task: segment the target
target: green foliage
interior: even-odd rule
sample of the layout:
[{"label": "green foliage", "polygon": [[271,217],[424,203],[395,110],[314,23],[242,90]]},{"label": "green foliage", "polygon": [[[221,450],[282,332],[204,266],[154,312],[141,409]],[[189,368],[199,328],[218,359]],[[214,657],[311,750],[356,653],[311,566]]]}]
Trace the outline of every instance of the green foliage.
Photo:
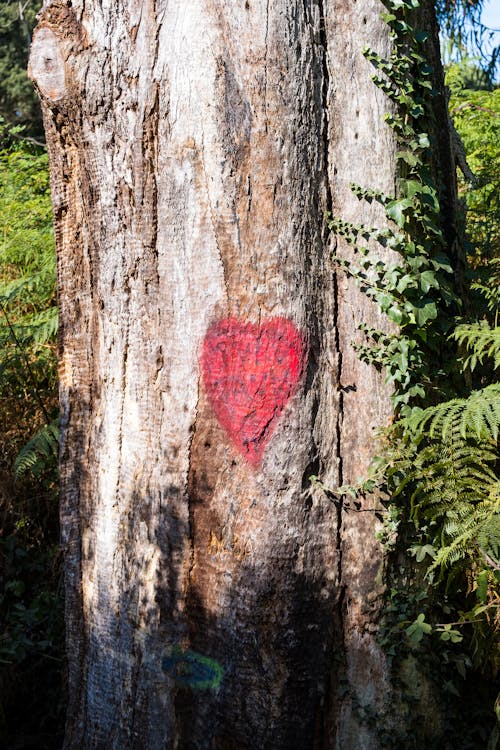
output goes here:
[{"label": "green foliage", "polygon": [[[490,80],[485,72],[480,66],[478,60],[470,59],[469,57],[465,57],[458,62],[450,63],[446,69],[446,82],[450,90],[452,97],[463,94],[468,90],[472,92],[483,91],[491,92],[493,88]],[[449,108],[453,113],[453,105]]]},{"label": "green foliage", "polygon": [[57,492],[57,405],[55,339],[57,320],[54,246],[46,153],[32,144],[10,138],[10,146],[0,149],[0,404],[2,411],[2,429],[0,433],[0,643],[0,746],[5,747],[33,747],[43,750],[59,746],[62,719],[61,680],[63,644],[63,623]]},{"label": "green foliage", "polygon": [[[442,431],[432,438],[431,429],[436,428],[436,421],[428,431],[420,423],[418,433],[410,429],[402,435],[392,437],[397,446],[383,470],[394,500],[401,496],[410,501],[410,516],[418,529],[425,529],[426,544],[417,548],[417,553],[427,552],[432,558],[428,574],[439,568],[442,574],[451,568],[451,577],[456,576],[459,571],[459,563],[465,563],[466,568],[477,571],[500,564],[498,549],[500,542],[500,484],[493,469],[499,458],[496,441],[471,434],[463,435],[463,420],[458,409],[441,422]],[[408,428],[408,422],[402,419],[396,429]],[[497,408],[496,420],[500,422],[500,410]]]},{"label": "green foliage", "polygon": [[[391,499],[384,524],[383,539],[386,551],[394,554],[397,549],[397,532],[405,529],[399,540],[411,540],[408,552],[425,574],[424,580],[418,579],[407,588],[425,592],[426,584],[431,593],[424,612],[416,603],[406,617],[400,615],[388,629],[394,636],[403,626],[411,648],[416,648],[425,636],[435,635],[452,648],[461,643],[465,655],[459,658],[451,651],[447,657],[465,679],[465,670],[477,669],[489,676],[497,674],[500,667],[499,652],[500,615],[500,482],[497,471],[499,466],[500,384],[494,381],[462,398],[450,399],[425,409],[414,408],[384,432],[382,453],[373,463],[369,477],[357,488],[357,492],[371,492],[374,485]],[[466,349],[461,364],[473,371],[485,364],[498,362],[498,330],[483,322],[458,326],[452,334]],[[413,523],[413,532],[404,526],[406,518]],[[451,675],[445,670],[449,684],[455,684]]]},{"label": "green foliage", "polygon": [[[463,73],[464,65],[450,65],[447,71],[447,83],[451,91],[450,104],[450,113],[464,145],[468,163],[477,180],[471,186],[462,175],[459,184],[461,194],[467,205],[467,230],[471,243],[470,249],[474,266],[481,265],[481,259],[498,258],[500,254],[500,165],[498,155],[498,145],[500,141],[500,89],[489,90],[472,90],[465,85]],[[475,67],[467,62],[468,69]]]},{"label": "green foliage", "polygon": [[497,594],[495,573],[500,566],[500,483],[495,470],[499,460],[498,435],[500,420],[500,384],[495,383],[473,393],[467,398],[450,400],[425,409],[415,409],[405,418],[400,418],[385,434],[384,452],[373,462],[370,479],[359,487],[364,492],[375,483],[391,496],[393,503],[401,502],[414,524],[420,541],[412,546],[411,553],[418,563],[425,563],[429,582],[434,580],[434,572],[451,582],[460,574],[474,589],[485,574],[491,574],[491,599],[496,600]]},{"label": "green foliage", "polygon": [[27,66],[32,32],[36,22],[36,15],[42,5],[39,0],[25,0],[21,3],[14,0],[4,0],[0,5],[0,116],[10,125],[24,125],[26,135],[43,140],[43,129],[40,106],[32,84],[27,75]]},{"label": "green foliage", "polygon": [[54,294],[55,265],[53,247],[52,209],[50,199],[47,152],[22,142],[0,150],[0,247],[2,263],[1,274],[3,295],[23,293],[23,301],[30,306],[39,302],[40,293],[44,302],[52,298]]},{"label": "green foliage", "polygon": [[496,312],[500,307],[500,257],[496,257],[476,267],[471,286],[472,291],[479,295],[479,306],[482,307],[484,315],[489,314],[489,318],[496,321]]},{"label": "green foliage", "polygon": [[[410,516],[428,544],[412,548],[415,555],[427,547],[431,561],[427,568],[427,578],[432,581],[435,572],[448,579],[448,585],[467,579],[469,593],[475,595],[467,610],[461,612],[458,623],[472,624],[476,663],[497,665],[498,631],[500,619],[500,483],[496,471],[500,457],[498,446],[500,418],[500,384],[492,383],[462,399],[453,399],[423,410],[415,410],[409,418],[400,420],[392,429],[391,450],[386,455],[386,465],[379,467],[392,490],[393,498],[401,496],[410,500]],[[498,336],[492,348],[491,336],[485,336],[485,326],[459,326],[454,335],[460,340],[466,340],[468,347],[475,354],[465,362],[473,369],[487,355],[498,359]]]},{"label": "green foliage", "polygon": [[[341,259],[337,263],[400,329],[394,335],[360,326],[369,340],[356,348],[361,359],[385,370],[388,382],[393,384],[396,422],[383,432],[381,455],[374,460],[368,477],[357,486],[340,487],[335,494],[354,496],[376,490],[391,499],[379,538],[393,561],[401,560],[401,544],[409,545],[407,554],[414,564],[393,571],[393,587],[380,636],[388,655],[421,650],[421,642],[436,635],[445,661],[434,665],[449,693],[460,694],[448,668],[456,669],[462,679],[473,667],[490,676],[498,671],[500,616],[500,482],[497,476],[499,462],[500,386],[494,377],[500,361],[497,320],[499,289],[498,128],[496,93],[466,91],[455,86],[452,107],[462,97],[458,129],[470,128],[463,139],[479,181],[466,187],[469,210],[473,300],[469,306],[474,318],[458,320],[462,307],[455,293],[453,275],[440,222],[439,194],[431,179],[430,98],[432,94],[429,72],[421,46],[426,37],[410,25],[411,12],[419,5],[416,0],[387,1],[385,19],[392,29],[393,51],[388,60],[369,49],[363,52],[378,70],[372,79],[387,95],[395,107],[385,119],[398,138],[398,195],[394,196],[352,185],[358,199],[382,205],[389,228],[359,226],[333,218],[330,228],[354,247],[359,262],[353,266]],[[372,257],[377,244],[396,252],[398,261],[386,265]]]},{"label": "green foliage", "polygon": [[401,423],[417,442],[423,434],[443,443],[449,439],[453,433],[458,433],[463,440],[471,437],[478,441],[484,440],[494,445],[497,441],[500,422],[500,383],[494,383],[479,391],[474,391],[466,398],[458,398],[449,400],[423,410],[414,409],[409,417]]},{"label": "green foliage", "polygon": [[57,418],[50,423],[43,426],[22,448],[16,458],[14,468],[16,478],[19,478],[30,471],[36,478],[44,474],[49,466],[53,466],[58,454],[59,426],[59,419]]},{"label": "green foliage", "polygon": [[39,389],[55,383],[55,365],[54,339],[57,327],[55,260],[47,155],[25,142],[0,151],[0,398],[34,398],[40,407]]},{"label": "green foliage", "polygon": [[418,644],[422,639],[424,635],[432,632],[432,627],[430,624],[425,622],[425,615],[421,613],[413,623],[407,627],[406,632],[410,640],[414,644]]},{"label": "green foliage", "polygon": [[[388,382],[394,385],[393,402],[405,414],[411,403],[422,403],[436,387],[437,379],[452,374],[454,370],[450,347],[443,347],[443,342],[452,327],[460,302],[454,290],[453,272],[441,227],[439,195],[432,179],[430,164],[431,139],[428,131],[432,117],[429,103],[432,92],[431,71],[422,48],[428,35],[412,28],[408,20],[410,13],[420,4],[415,0],[386,3],[388,10],[383,16],[391,29],[392,51],[387,60],[368,47],[362,52],[378,71],[371,78],[394,104],[396,109],[384,118],[396,135],[399,148],[396,156],[398,170],[397,195],[392,196],[356,185],[350,187],[359,200],[378,202],[383,207],[389,227],[382,229],[357,225],[335,218],[330,221],[330,228],[354,247],[358,254],[358,264],[354,265],[341,258],[336,261],[342,268],[399,328],[398,333],[390,334],[360,326],[368,338],[368,343],[357,347],[359,356],[366,362],[385,369]],[[374,242],[392,251],[398,256],[397,261],[389,264],[372,258],[369,248]]]},{"label": "green foliage", "polygon": [[[59,571],[59,550],[57,546],[51,546],[35,555],[31,549],[21,542],[23,535],[28,542],[27,527],[27,519],[23,522],[18,522],[16,531],[0,542],[0,553],[5,573],[3,585],[0,589],[0,610],[2,614],[2,622],[0,632],[0,662],[7,664],[20,664],[35,652],[50,654],[55,658],[62,634],[59,622],[55,625],[61,614],[61,601],[57,591],[47,587],[46,581],[54,576],[58,585]],[[47,620],[54,624],[53,628],[44,627]]]},{"label": "green foliage", "polygon": [[461,357],[461,364],[464,370],[467,369],[474,371],[478,364],[482,365],[486,363],[491,364],[495,372],[500,366],[500,327],[492,327],[487,320],[482,320],[476,323],[462,324],[457,326],[453,332],[453,337],[465,351]]}]

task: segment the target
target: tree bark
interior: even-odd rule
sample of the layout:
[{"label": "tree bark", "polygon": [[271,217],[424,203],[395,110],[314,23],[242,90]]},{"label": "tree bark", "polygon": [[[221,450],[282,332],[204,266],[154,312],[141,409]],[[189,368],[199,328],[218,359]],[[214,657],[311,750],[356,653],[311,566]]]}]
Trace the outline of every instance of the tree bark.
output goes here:
[{"label": "tree bark", "polygon": [[377,730],[354,709],[360,704],[373,716],[390,706],[389,671],[374,635],[383,587],[383,555],[376,537],[376,498],[368,498],[360,513],[335,501],[309,479],[317,474],[329,488],[362,476],[371,458],[373,430],[391,417],[390,394],[380,374],[358,361],[351,344],[360,322],[386,327],[377,310],[335,268],[325,224],[326,211],[371,224],[379,218],[349,192],[350,181],[389,191],[394,187],[394,142],[381,117],[388,104],[370,80],[371,69],[360,53],[366,43],[384,53],[389,43],[378,0],[352,1],[245,0],[110,3],[55,0],[44,5],[31,50],[31,73],[41,95],[50,160],[58,259],[60,317],[61,513],[66,570],[69,703],[65,748],[261,750],[265,748],[378,748]]}]

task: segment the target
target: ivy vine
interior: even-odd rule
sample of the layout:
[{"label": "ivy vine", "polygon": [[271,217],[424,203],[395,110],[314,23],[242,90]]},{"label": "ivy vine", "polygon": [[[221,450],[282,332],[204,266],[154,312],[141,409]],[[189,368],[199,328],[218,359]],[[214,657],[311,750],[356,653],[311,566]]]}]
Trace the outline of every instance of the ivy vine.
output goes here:
[{"label": "ivy vine", "polygon": [[[355,345],[360,359],[385,371],[392,386],[396,420],[381,436],[381,455],[375,458],[368,477],[358,485],[340,487],[332,494],[356,496],[378,489],[390,499],[380,537],[385,554],[399,561],[391,574],[386,613],[380,627],[380,640],[390,658],[399,652],[419,650],[422,639],[436,635],[442,649],[435,661],[445,690],[456,697],[460,693],[453,680],[465,678],[467,669],[476,668],[489,676],[499,672],[498,641],[500,626],[500,484],[495,469],[499,466],[500,390],[493,377],[481,379],[481,390],[470,391],[473,370],[489,362],[491,374],[499,370],[500,350],[496,313],[492,325],[485,320],[457,325],[463,304],[456,290],[455,274],[441,223],[440,195],[432,175],[433,94],[432,71],[424,51],[428,33],[415,29],[412,21],[420,0],[384,0],[384,19],[389,26],[393,49],[387,60],[369,47],[362,52],[375,68],[372,81],[389,97],[394,109],[384,119],[395,134],[397,145],[397,195],[354,184],[350,188],[360,201],[377,202],[385,213],[386,225],[381,229],[330,217],[329,226],[336,235],[346,240],[355,250],[354,264],[337,255],[336,263],[387,316],[397,329],[392,334],[360,324],[366,342]],[[394,260],[386,264],[371,252],[377,244],[391,251]],[[410,545],[403,567],[405,583],[401,579],[401,552],[404,544]],[[484,296],[491,314],[493,294],[487,287]],[[500,699],[497,699],[497,717],[500,722]]]},{"label": "ivy vine", "polygon": [[[399,328],[398,333],[390,334],[361,325],[369,342],[356,346],[360,359],[386,370],[388,382],[394,386],[393,402],[404,415],[413,404],[423,403],[452,371],[451,353],[444,357],[443,340],[451,330],[461,302],[454,289],[453,268],[449,258],[440,222],[440,206],[438,192],[432,178],[430,166],[431,141],[429,127],[432,117],[428,96],[432,93],[431,69],[422,50],[428,33],[413,29],[406,17],[419,6],[418,0],[395,0],[386,3],[388,11],[382,15],[391,29],[392,51],[387,60],[368,47],[363,50],[364,57],[377,68],[371,79],[394,103],[395,111],[385,115],[385,121],[397,137],[397,196],[354,184],[350,187],[359,200],[378,202],[384,209],[389,228],[379,229],[332,218],[329,223],[330,229],[356,248],[359,263],[352,265],[345,259],[337,258],[338,264]],[[396,261],[389,264],[371,257],[369,243],[377,243],[396,253]]]}]

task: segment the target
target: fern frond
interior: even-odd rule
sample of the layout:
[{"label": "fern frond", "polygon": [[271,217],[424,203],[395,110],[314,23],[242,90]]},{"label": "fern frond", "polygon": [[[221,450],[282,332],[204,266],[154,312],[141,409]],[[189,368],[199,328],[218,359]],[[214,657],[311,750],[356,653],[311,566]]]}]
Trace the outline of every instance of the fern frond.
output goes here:
[{"label": "fern frond", "polygon": [[471,285],[471,289],[479,292],[486,302],[489,313],[496,313],[500,306],[500,258],[495,257],[488,260],[486,265],[476,270],[478,277]]},{"label": "fern frond", "polygon": [[44,259],[40,257],[39,262],[41,270],[20,276],[0,284],[0,299],[5,304],[21,303],[28,300],[32,303],[35,299],[39,304],[54,296],[55,286],[55,265],[51,257],[44,264]]},{"label": "fern frond", "polygon": [[486,501],[478,504],[463,518],[444,524],[444,545],[439,549],[433,562],[429,569],[429,573],[438,568],[448,567],[452,564],[471,555],[471,551],[478,548],[489,557],[492,562],[498,562],[498,558],[500,523],[500,504],[497,499],[496,504]]},{"label": "fern frond", "polygon": [[20,327],[22,336],[25,343],[31,343],[36,346],[44,344],[54,339],[57,333],[58,327],[58,307],[51,307],[36,314],[30,316],[26,322]]},{"label": "fern frond", "polygon": [[14,467],[14,471],[16,479],[28,473],[38,477],[57,457],[58,452],[59,430],[59,418],[57,418],[49,424],[43,426],[20,451],[15,461]]},{"label": "fern frond", "polygon": [[[496,439],[487,438],[473,429],[464,435],[462,414],[453,402],[451,412],[449,401],[436,417],[437,407],[416,414],[416,418],[421,437],[424,442],[414,454],[412,467],[405,466],[407,472],[402,485],[411,488],[410,499],[410,514],[415,523],[420,526],[422,519],[437,531],[436,543],[437,553],[428,573],[438,569],[444,570],[469,558],[477,559],[481,552],[490,560],[496,560],[500,543],[498,535],[500,512],[500,499],[499,482],[494,468],[499,457]],[[412,439],[407,432],[406,439],[409,443]],[[492,529],[497,531],[491,540]]]},{"label": "fern frond", "polygon": [[458,325],[451,336],[456,340],[458,344],[465,347],[468,353],[462,360],[464,368],[469,368],[472,372],[478,364],[483,364],[484,359],[492,359],[494,363],[494,369],[500,368],[500,326],[491,327],[485,319],[477,323]]},{"label": "fern frond", "polygon": [[500,565],[500,480],[492,490],[491,496],[492,498],[492,504],[496,508],[496,512],[488,523],[484,524],[484,527],[479,532],[477,537],[479,546],[483,555],[487,558],[488,562],[496,564],[497,570]]},{"label": "fern frond", "polygon": [[401,420],[404,427],[414,434],[428,434],[431,439],[447,440],[454,429],[458,427],[460,434],[464,439],[468,436],[473,436],[489,441],[497,441],[500,425],[500,383],[495,383],[480,390],[472,392],[468,398],[450,400],[415,413],[406,420]]}]

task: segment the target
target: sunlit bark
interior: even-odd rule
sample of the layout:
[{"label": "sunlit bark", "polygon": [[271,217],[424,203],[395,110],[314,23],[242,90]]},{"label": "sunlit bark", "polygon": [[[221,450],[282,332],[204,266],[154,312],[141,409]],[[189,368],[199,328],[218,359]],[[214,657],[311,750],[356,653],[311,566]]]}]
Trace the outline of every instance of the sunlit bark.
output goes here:
[{"label": "sunlit bark", "polygon": [[352,347],[360,321],[383,327],[379,313],[346,278],[336,276],[324,217],[329,210],[360,223],[381,220],[371,208],[357,202],[348,187],[352,181],[391,191],[394,185],[394,142],[381,117],[388,103],[370,80],[371,69],[360,53],[366,43],[383,52],[389,45],[380,2],[199,0],[111,2],[46,2],[32,46],[31,73],[41,94],[50,159],[59,269],[62,527],[65,556],[69,666],[69,706],[66,749],[254,748],[371,750],[378,746],[376,727],[361,720],[353,705],[383,716],[391,697],[387,664],[374,636],[383,586],[383,561],[372,497],[360,513],[334,502],[310,477],[316,475],[333,488],[364,473],[373,450],[372,429],[388,421],[392,407],[381,375],[358,361]]}]

